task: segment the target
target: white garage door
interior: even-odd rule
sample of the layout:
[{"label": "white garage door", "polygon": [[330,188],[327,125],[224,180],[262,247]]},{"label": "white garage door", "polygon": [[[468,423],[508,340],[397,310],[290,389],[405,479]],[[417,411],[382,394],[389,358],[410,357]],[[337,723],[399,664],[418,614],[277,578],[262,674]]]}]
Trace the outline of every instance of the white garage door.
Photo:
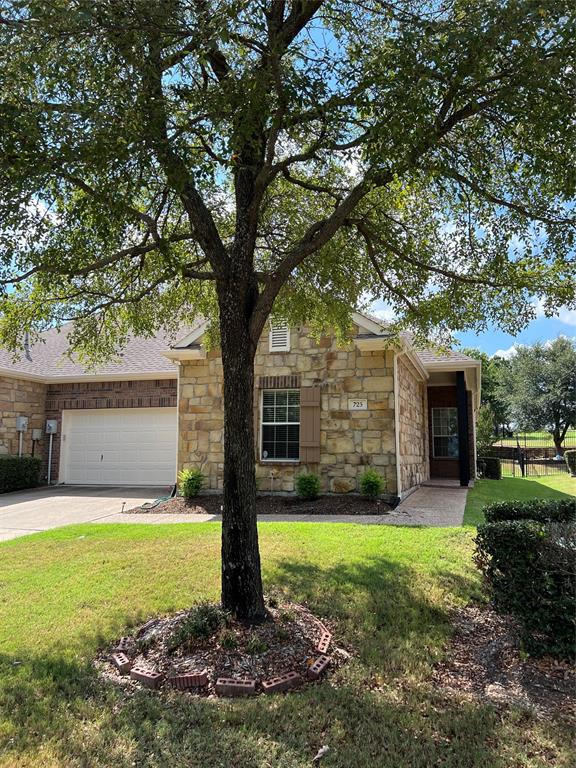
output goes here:
[{"label": "white garage door", "polygon": [[71,484],[134,485],[169,485],[175,482],[176,468],[177,414],[175,408],[143,408],[135,409],[80,410],[63,412],[60,471],[59,480]]}]

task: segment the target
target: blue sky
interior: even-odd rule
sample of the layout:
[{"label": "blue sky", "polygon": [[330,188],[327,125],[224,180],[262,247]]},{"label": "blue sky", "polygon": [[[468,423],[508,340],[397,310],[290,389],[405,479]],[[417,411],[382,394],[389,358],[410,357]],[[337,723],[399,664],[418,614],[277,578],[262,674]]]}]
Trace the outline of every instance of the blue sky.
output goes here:
[{"label": "blue sky", "polygon": [[[483,333],[479,334],[469,332],[456,334],[463,347],[476,347],[490,355],[497,353],[507,356],[513,351],[514,345],[524,344],[529,345],[550,340],[562,335],[567,337],[576,338],[576,309],[560,308],[556,317],[548,318],[544,316],[542,311],[537,304],[536,309],[537,317],[522,331],[515,336],[505,333],[494,327]],[[373,304],[372,311],[385,318],[389,317],[390,310],[380,301]]]}]

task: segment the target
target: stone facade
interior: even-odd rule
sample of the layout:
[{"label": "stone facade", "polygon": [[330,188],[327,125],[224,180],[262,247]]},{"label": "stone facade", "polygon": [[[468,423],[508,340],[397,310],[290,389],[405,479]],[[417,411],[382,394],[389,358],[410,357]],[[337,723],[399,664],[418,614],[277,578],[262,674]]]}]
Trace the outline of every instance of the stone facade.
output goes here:
[{"label": "stone facade", "polygon": [[[58,478],[60,457],[60,438],[62,431],[62,410],[125,408],[175,407],[177,403],[177,383],[175,379],[149,380],[99,381],[49,384],[46,393],[46,419],[56,419],[58,423],[58,435],[53,445],[51,475],[52,481],[56,482]],[[47,474],[47,456],[43,472]]]},{"label": "stone facade", "polygon": [[[46,384],[40,382],[8,377],[0,377],[0,453],[7,454],[17,454],[19,447],[19,435],[16,429],[16,417],[26,415],[29,419],[28,429],[23,436],[23,453],[31,454],[33,449],[32,442],[32,429],[41,429],[44,433],[44,417],[46,393]],[[34,447],[34,454],[42,457],[43,445],[43,438]]]},{"label": "stone facade", "polygon": [[428,442],[428,425],[427,386],[414,366],[406,356],[400,355],[397,361],[397,368],[399,439],[399,453],[400,475],[402,494],[429,479]]},{"label": "stone facade", "polygon": [[[393,350],[362,351],[352,344],[344,348],[339,347],[333,338],[325,337],[316,342],[304,329],[291,329],[290,352],[269,352],[267,332],[260,341],[255,359],[255,411],[256,471],[259,490],[293,492],[296,475],[312,470],[320,475],[323,491],[345,492],[357,490],[358,478],[367,466],[373,466],[386,478],[387,492],[396,496],[396,468],[394,394],[394,354]],[[181,361],[179,382],[179,469],[200,465],[207,476],[209,489],[222,489],[223,463],[223,428],[222,367],[218,349],[209,352],[205,360]],[[317,465],[297,462],[263,461],[260,457],[260,377],[296,376],[300,387],[321,387],[320,424],[320,461]],[[350,410],[349,401],[354,398],[367,400],[367,410]]]}]

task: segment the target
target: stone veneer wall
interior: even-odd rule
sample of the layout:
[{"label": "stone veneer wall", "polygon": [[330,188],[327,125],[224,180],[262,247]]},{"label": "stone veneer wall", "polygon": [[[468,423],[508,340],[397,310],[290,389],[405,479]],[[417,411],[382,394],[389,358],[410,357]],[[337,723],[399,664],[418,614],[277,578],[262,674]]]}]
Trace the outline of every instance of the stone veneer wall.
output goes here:
[{"label": "stone veneer wall", "polygon": [[[56,419],[58,423],[58,435],[53,444],[51,478],[55,483],[58,478],[60,451],[60,440],[62,421],[62,411],[67,410],[90,409],[163,407],[177,407],[177,383],[175,379],[160,379],[158,380],[137,380],[65,383],[48,385],[46,397],[46,419]],[[44,469],[44,476],[47,472],[47,457]]]},{"label": "stone veneer wall", "polygon": [[399,356],[397,366],[399,418],[399,450],[401,494],[405,493],[429,478],[428,447],[427,388],[425,382],[421,381],[420,376],[411,362],[404,356]]},{"label": "stone veneer wall", "polygon": [[[260,426],[260,392],[255,389],[256,471],[260,491],[293,491],[295,475],[312,470],[320,475],[324,491],[349,491],[357,489],[357,479],[366,466],[372,465],[386,477],[388,493],[396,494],[393,351],[362,352],[354,346],[339,348],[333,338],[322,338],[318,343],[303,330],[291,329],[291,352],[269,353],[267,332],[260,340],[255,360],[255,383],[263,376],[278,376],[299,375],[301,387],[321,386],[320,443],[320,463],[307,465],[299,463],[263,462],[259,460]],[[179,469],[201,465],[208,478],[208,489],[221,489],[223,469],[223,430],[222,367],[218,349],[208,352],[206,360],[183,361],[180,368],[179,429]],[[349,411],[348,400],[354,397],[368,400],[368,411]]]},{"label": "stone veneer wall", "polygon": [[[46,385],[40,382],[8,377],[0,377],[0,454],[17,454],[19,445],[19,435],[16,429],[16,416],[28,416],[29,420],[28,429],[24,434],[23,441],[23,453],[32,454],[32,429],[40,428],[43,432],[44,424]],[[35,455],[42,456],[43,441],[41,440],[34,448]]]}]

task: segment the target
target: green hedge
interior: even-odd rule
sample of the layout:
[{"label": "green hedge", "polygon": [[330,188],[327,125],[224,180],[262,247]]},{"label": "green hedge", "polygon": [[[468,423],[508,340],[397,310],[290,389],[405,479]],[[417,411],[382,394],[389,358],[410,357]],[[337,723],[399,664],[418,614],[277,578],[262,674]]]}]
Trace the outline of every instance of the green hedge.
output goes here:
[{"label": "green hedge", "polygon": [[572,476],[576,477],[576,449],[568,449],[570,450],[565,450],[564,454],[564,458],[570,472]]},{"label": "green hedge", "polygon": [[502,476],[502,469],[501,460],[496,457],[484,456],[486,457],[479,457],[477,462],[479,474],[482,478],[500,480]]},{"label": "green hedge", "polygon": [[533,654],[540,655],[544,653],[571,658],[576,654],[574,639],[576,635],[576,526],[572,523],[544,523],[533,520],[505,520],[484,524],[478,528],[476,561],[484,576],[484,583],[496,609],[501,612],[512,614],[520,623],[524,648]]},{"label": "green hedge", "polygon": [[507,520],[533,520],[541,522],[576,522],[576,498],[567,498],[565,499],[534,499],[523,501],[513,500],[497,502],[485,506],[483,510],[486,522],[495,522]]},{"label": "green hedge", "polygon": [[34,487],[39,484],[41,467],[41,459],[37,457],[25,456],[20,457],[11,455],[0,455],[0,493],[2,493]]}]

